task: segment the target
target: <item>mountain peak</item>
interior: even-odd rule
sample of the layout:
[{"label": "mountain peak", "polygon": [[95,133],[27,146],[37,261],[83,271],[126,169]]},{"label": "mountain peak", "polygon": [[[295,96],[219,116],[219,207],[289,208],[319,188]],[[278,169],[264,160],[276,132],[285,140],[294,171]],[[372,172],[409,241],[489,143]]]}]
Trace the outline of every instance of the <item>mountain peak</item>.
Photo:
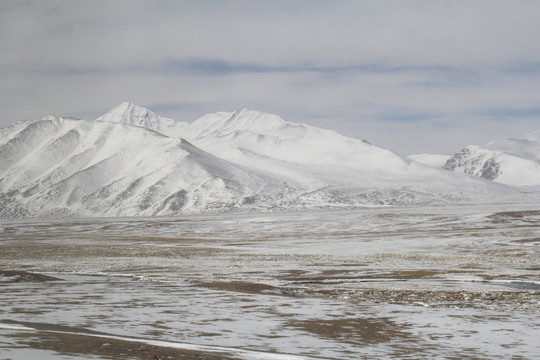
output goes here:
[{"label": "mountain peak", "polygon": [[97,121],[114,122],[127,124],[141,126],[141,122],[145,119],[156,117],[157,118],[158,116],[150,110],[146,108],[137,105],[131,102],[123,102],[110,110],[106,113],[98,118]]},{"label": "mountain peak", "polygon": [[127,102],[123,102],[112,109],[112,110],[123,111],[138,110],[149,111],[148,109],[140,106],[134,103],[125,101]]},{"label": "mountain peak", "polygon": [[247,109],[249,108],[244,107],[242,108],[241,108],[235,111],[235,114],[239,114],[249,112],[256,112],[258,111]]},{"label": "mountain peak", "polygon": [[96,119],[98,121],[119,123],[129,125],[148,128],[149,129],[163,133],[169,128],[181,126],[184,124],[173,121],[175,120],[162,117],[156,114],[147,108],[135,104],[131,102],[123,102]]}]

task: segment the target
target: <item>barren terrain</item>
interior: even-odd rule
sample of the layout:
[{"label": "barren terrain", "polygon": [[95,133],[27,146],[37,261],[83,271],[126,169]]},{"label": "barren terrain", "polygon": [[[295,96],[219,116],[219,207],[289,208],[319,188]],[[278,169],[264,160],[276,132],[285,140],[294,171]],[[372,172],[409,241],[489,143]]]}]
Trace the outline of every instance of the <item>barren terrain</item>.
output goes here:
[{"label": "barren terrain", "polygon": [[540,351],[540,316],[538,311],[540,288],[540,211],[535,204],[463,205],[440,207],[379,208],[351,211],[193,216],[178,218],[139,218],[0,221],[0,359],[254,359],[463,358],[481,359],[534,358]]}]

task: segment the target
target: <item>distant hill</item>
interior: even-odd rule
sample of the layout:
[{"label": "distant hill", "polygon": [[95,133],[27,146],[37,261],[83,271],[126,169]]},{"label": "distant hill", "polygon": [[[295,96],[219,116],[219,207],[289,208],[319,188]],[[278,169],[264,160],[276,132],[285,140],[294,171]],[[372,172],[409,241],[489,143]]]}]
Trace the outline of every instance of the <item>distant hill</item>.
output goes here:
[{"label": "distant hill", "polygon": [[540,130],[529,134],[522,138],[493,141],[484,146],[471,145],[466,147],[448,159],[444,166],[445,169],[468,174],[501,183],[514,186],[536,186],[540,185]]}]

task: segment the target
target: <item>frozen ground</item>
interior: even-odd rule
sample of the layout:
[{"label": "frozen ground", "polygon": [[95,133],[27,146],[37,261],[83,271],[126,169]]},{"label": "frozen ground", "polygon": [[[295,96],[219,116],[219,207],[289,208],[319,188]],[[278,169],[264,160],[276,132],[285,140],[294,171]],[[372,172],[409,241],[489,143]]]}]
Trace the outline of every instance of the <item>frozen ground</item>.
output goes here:
[{"label": "frozen ground", "polygon": [[540,354],[540,296],[540,204],[468,205],[439,207],[377,208],[357,211],[197,216],[175,218],[50,220],[0,222],[0,359],[197,359],[304,359],[415,358],[532,359]]}]

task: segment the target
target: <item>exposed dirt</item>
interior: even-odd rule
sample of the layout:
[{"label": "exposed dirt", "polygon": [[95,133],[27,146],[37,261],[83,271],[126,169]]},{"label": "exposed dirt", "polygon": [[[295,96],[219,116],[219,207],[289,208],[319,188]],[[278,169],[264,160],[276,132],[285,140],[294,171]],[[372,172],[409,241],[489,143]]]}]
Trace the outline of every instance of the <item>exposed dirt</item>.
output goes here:
[{"label": "exposed dirt", "polygon": [[242,293],[255,294],[280,295],[285,296],[295,296],[291,291],[281,288],[264,284],[249,282],[242,282],[238,281],[228,282],[222,281],[224,282],[203,282],[196,285],[207,288],[216,290],[220,290],[233,291]]},{"label": "exposed dirt", "polygon": [[379,343],[397,339],[406,340],[410,340],[413,336],[408,332],[389,319],[385,318],[337,318],[339,319],[320,320],[290,321],[287,326],[297,328],[315,334],[324,338],[360,345],[368,343]]},{"label": "exposed dirt", "polygon": [[[13,259],[58,259],[65,258],[71,260],[85,258],[103,258],[126,257],[144,257],[179,258],[203,257],[212,256],[222,253],[233,253],[233,251],[228,249],[221,249],[205,247],[187,246],[171,244],[161,247],[159,243],[150,245],[134,243],[122,244],[102,244],[70,243],[44,243],[33,240],[26,240],[2,248],[3,253],[2,257]],[[146,241],[152,241],[150,238]]]},{"label": "exposed dirt", "polygon": [[0,270],[0,283],[28,282],[37,282],[56,281],[60,281],[60,279],[54,277],[41,274],[35,273],[19,270]]},{"label": "exposed dirt", "polygon": [[471,270],[452,270],[430,269],[420,269],[408,270],[406,269],[394,271],[363,271],[361,272],[357,269],[341,269],[331,269],[319,271],[319,274],[315,275],[297,270],[289,272],[284,272],[278,277],[280,280],[296,282],[315,282],[335,279],[338,280],[356,280],[360,281],[365,280],[383,279],[406,280],[419,279],[436,278],[442,275],[466,273],[470,274]]},{"label": "exposed dirt", "polygon": [[311,296],[329,297],[335,299],[345,299],[350,302],[361,303],[383,303],[407,305],[425,306],[441,308],[445,307],[460,308],[495,309],[519,310],[536,312],[540,295],[540,291],[491,291],[487,292],[458,290],[452,291],[439,290],[405,289],[366,287],[361,288],[341,286],[332,288],[324,287],[304,289],[306,295]]},{"label": "exposed dirt", "polygon": [[487,217],[495,223],[510,223],[518,220],[522,221],[526,223],[534,223],[538,224],[540,216],[540,210],[526,210],[522,211],[512,211],[498,212],[493,214]]},{"label": "exposed dirt", "polygon": [[82,329],[47,324],[3,321],[6,323],[11,323],[29,326],[39,331],[23,332],[12,336],[21,344],[35,349],[50,350],[62,355],[96,355],[106,359],[163,360],[181,359],[186,360],[214,360],[227,359],[232,360],[237,358],[221,352],[215,353],[200,351],[174,349],[166,347],[149,345],[142,342],[112,339],[101,333]]},{"label": "exposed dirt", "polygon": [[46,350],[51,350],[62,355],[96,355],[106,359],[163,360],[174,360],[178,359],[189,360],[207,360],[238,359],[223,353],[218,354],[199,351],[184,350],[180,350],[163,347],[153,346],[142,343],[133,342],[74,334],[69,334],[53,332],[38,332],[40,333],[20,334],[15,336],[21,344],[37,349]]},{"label": "exposed dirt", "polygon": [[417,288],[407,288],[406,284],[402,288],[381,284],[332,284],[315,282],[304,282],[296,285],[280,286],[273,286],[250,282],[241,282],[237,281],[229,282],[223,281],[221,282],[204,282],[196,285],[206,288],[244,293],[284,296],[291,297],[313,297],[337,299],[357,303],[382,303],[408,305],[438,307],[493,309],[509,309],[527,311],[536,311],[540,297],[540,291],[534,290],[483,291],[463,290],[444,290],[443,288],[426,290],[421,287]]}]

